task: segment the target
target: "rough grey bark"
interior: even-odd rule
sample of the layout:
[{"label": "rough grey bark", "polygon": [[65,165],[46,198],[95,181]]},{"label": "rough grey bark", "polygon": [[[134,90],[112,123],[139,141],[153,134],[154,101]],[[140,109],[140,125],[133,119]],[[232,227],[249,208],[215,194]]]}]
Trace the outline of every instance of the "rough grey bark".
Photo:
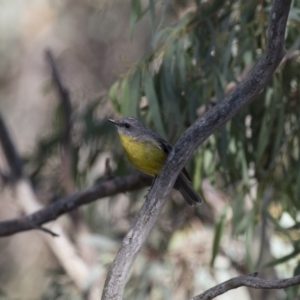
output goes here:
[{"label": "rough grey bark", "polygon": [[138,253],[157,220],[178,175],[184,166],[187,160],[195,149],[216,130],[230,119],[256,95],[264,88],[267,82],[280,63],[285,54],[284,45],[284,36],[291,0],[275,0],[270,15],[267,36],[267,47],[261,59],[244,81],[239,84],[232,93],[225,97],[223,101],[206,113],[203,117],[199,119],[189,128],[184,133],[178,141],[169,156],[160,174],[157,178],[147,198],[130,230],[124,239],[121,247],[111,267],[106,280],[102,297],[102,300],[118,300],[122,299],[124,289],[128,274]]}]

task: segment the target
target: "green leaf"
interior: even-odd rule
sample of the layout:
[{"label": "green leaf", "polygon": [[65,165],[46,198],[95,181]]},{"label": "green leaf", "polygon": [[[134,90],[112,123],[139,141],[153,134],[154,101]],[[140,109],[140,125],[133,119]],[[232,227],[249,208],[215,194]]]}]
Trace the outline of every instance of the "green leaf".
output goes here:
[{"label": "green leaf", "polygon": [[245,216],[244,201],[244,197],[246,195],[242,191],[233,196],[231,203],[232,207],[232,234],[236,236],[240,234],[244,234],[248,224],[248,217],[246,217],[250,215]]},{"label": "green leaf", "polygon": [[215,67],[214,72],[215,70],[214,83],[214,88],[217,99],[217,102],[221,102],[224,96],[223,85],[222,87],[221,78],[222,77],[221,75]]},{"label": "green leaf", "polygon": [[229,205],[225,204],[220,214],[217,222],[215,226],[214,239],[213,241],[212,256],[210,264],[212,267],[214,264],[215,259],[219,250],[221,240],[224,227],[226,219],[226,215],[228,206]]},{"label": "green leaf", "polygon": [[152,42],[152,47],[155,48],[160,47],[158,46],[164,43],[166,38],[170,36],[172,32],[172,29],[170,27],[166,27],[156,32],[154,35],[151,44]]},{"label": "green leaf", "polygon": [[269,267],[275,266],[279,264],[281,264],[295,257],[300,253],[300,249],[299,248],[295,248],[291,253],[284,256],[280,258],[272,260],[264,266],[264,268]]},{"label": "green leaf", "polygon": [[158,100],[151,75],[149,71],[147,69],[145,76],[145,93],[148,100],[150,113],[153,121],[157,131],[165,138],[166,138],[166,133],[164,128],[163,125],[160,112],[160,108]]},{"label": "green leaf", "polygon": [[242,168],[242,173],[243,183],[247,186],[249,186],[249,180],[248,167],[247,158],[246,160],[245,149],[244,151],[243,145],[241,141],[239,141],[238,144],[238,151],[237,156],[239,160],[239,162]]},{"label": "green leaf", "polygon": [[201,168],[203,160],[203,150],[202,148],[198,148],[196,151],[195,158],[194,157],[195,164],[193,178],[193,186],[196,191],[200,189],[201,181],[201,176],[202,178],[201,172]]},{"label": "green leaf", "polygon": [[73,178],[75,178],[76,179],[78,175],[78,169],[79,153],[79,147],[77,146],[78,147],[73,147],[72,150],[72,172]]},{"label": "green leaf", "polygon": [[278,221],[278,220],[274,218],[271,214],[267,212],[266,214],[267,218],[274,226],[276,230],[281,232],[282,233],[286,236],[286,238],[290,239],[291,238],[289,233],[288,229],[282,227]]},{"label": "green leaf", "polygon": [[280,108],[278,112],[279,117],[277,123],[276,133],[274,145],[272,155],[272,162],[274,163],[279,153],[281,144],[282,138],[284,131],[284,126],[285,110],[285,106],[283,103]]},{"label": "green leaf", "polygon": [[228,68],[231,56],[232,48],[232,46],[235,36],[236,33],[235,30],[231,30],[230,36],[228,40],[227,44],[225,47],[225,51],[223,52],[222,61],[222,75],[223,73],[226,78],[228,74]]},{"label": "green leaf", "polygon": [[130,26],[129,24],[131,36],[133,35],[134,27],[134,26],[141,16],[142,15],[141,2],[140,0],[131,0],[131,4],[130,19]]},{"label": "green leaf", "polygon": [[120,94],[121,102],[121,113],[123,116],[127,116],[130,115],[131,106],[132,106],[130,94],[130,92],[129,79],[127,75],[123,80],[121,84],[121,90]]},{"label": "green leaf", "polygon": [[178,67],[177,67],[179,75],[180,82],[182,86],[185,84],[186,80],[186,70],[185,55],[185,51],[183,45],[183,40],[179,40],[177,44],[176,52],[177,62]]},{"label": "green leaf", "polygon": [[299,8],[293,7],[290,11],[289,15],[289,19],[292,20],[299,22],[300,22],[300,10]]},{"label": "green leaf", "polygon": [[300,183],[300,157],[297,164],[298,165],[297,168],[298,170],[296,180],[296,199],[298,199],[297,203],[298,201],[299,203],[300,191],[300,185],[299,187]]},{"label": "green leaf", "polygon": [[156,21],[155,3],[155,1],[153,0],[149,0],[149,5],[151,20],[152,28],[152,32],[154,33],[156,28],[155,27],[157,22]]},{"label": "green leaf", "polygon": [[211,150],[209,149],[205,149],[203,157],[203,167],[206,174],[209,174],[211,172],[213,164],[213,154]]},{"label": "green leaf", "polygon": [[276,99],[274,96],[274,92],[273,88],[269,88],[267,91],[265,103],[266,106],[263,118],[259,135],[258,143],[258,147],[256,155],[256,162],[257,164],[261,163],[262,158],[269,141],[271,130],[273,128],[274,118],[275,120]]},{"label": "green leaf", "polygon": [[109,98],[111,101],[114,107],[117,112],[121,112],[121,106],[118,100],[118,99],[117,95],[120,83],[119,81],[116,81],[111,87],[109,90],[108,94]]},{"label": "green leaf", "polygon": [[164,112],[176,119],[176,124],[182,124],[183,122],[184,113],[180,109],[178,100],[179,96],[176,90],[177,86],[176,85],[174,73],[174,58],[176,48],[173,44],[168,47],[167,52],[164,57],[162,67],[162,71],[163,79],[162,84],[164,88],[166,95],[163,99],[163,104]]},{"label": "green leaf", "polygon": [[299,286],[295,286],[288,288],[286,292],[287,294],[286,300],[293,300],[297,299],[297,298],[299,294]]},{"label": "green leaf", "polygon": [[[253,271],[254,265],[252,259],[252,252],[253,234],[254,226],[252,218],[250,219],[249,220],[248,225],[246,231],[246,240],[245,244],[246,252],[246,259],[248,268],[252,271]],[[252,214],[253,212],[255,210],[252,210]]]},{"label": "green leaf", "polygon": [[227,158],[228,140],[226,126],[223,126],[220,131],[219,146],[219,150],[221,161],[222,167],[223,165],[224,170],[227,170],[228,163]]},{"label": "green leaf", "polygon": [[300,263],[298,263],[298,264],[294,270],[293,276],[299,276],[300,274]]},{"label": "green leaf", "polygon": [[138,70],[137,70],[132,77],[130,81],[130,98],[129,115],[136,117],[139,117],[139,105],[141,97],[141,72]]}]

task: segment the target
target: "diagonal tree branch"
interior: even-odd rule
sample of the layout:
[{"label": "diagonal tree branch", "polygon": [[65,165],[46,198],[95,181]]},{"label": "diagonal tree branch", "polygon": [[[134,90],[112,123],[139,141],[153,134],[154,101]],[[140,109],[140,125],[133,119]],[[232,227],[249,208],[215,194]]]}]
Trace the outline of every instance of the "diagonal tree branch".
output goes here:
[{"label": "diagonal tree branch", "polygon": [[225,97],[223,101],[214,107],[187,129],[178,141],[169,156],[161,172],[157,178],[147,198],[130,230],[124,239],[121,247],[111,267],[106,280],[102,297],[102,300],[122,299],[124,289],[127,278],[132,265],[138,253],[153,227],[156,222],[179,173],[194,150],[216,130],[235,115],[243,107],[250,102],[259,91],[265,87],[267,82],[280,63],[285,54],[284,45],[284,33],[291,3],[291,0],[274,0],[273,6],[269,18],[269,25],[267,35],[267,48],[260,60],[248,77],[238,85],[232,93]]},{"label": "diagonal tree branch", "polygon": [[62,198],[52,203],[46,207],[36,212],[24,217],[16,219],[0,222],[0,237],[7,236],[16,233],[24,231],[37,229],[44,230],[39,227],[43,224],[53,220],[65,213],[73,210],[81,205],[89,203],[103,197],[114,195],[118,193],[133,190],[149,185],[151,182],[151,177],[138,172],[129,175],[112,179],[96,185],[92,187]]},{"label": "diagonal tree branch", "polygon": [[190,299],[191,300],[209,300],[213,299],[218,296],[225,293],[230,290],[238,288],[243,286],[258,289],[282,289],[290,287],[296,285],[300,284],[300,275],[293,277],[285,279],[273,280],[267,280],[260,278],[256,277],[259,273],[252,273],[254,274],[245,275],[236,277],[217,285],[206,291]]}]

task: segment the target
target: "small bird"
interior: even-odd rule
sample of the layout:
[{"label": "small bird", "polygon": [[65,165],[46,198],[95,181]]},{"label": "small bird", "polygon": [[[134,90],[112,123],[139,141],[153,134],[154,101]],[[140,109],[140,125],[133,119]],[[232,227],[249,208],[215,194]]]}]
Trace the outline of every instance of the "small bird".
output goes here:
[{"label": "small bird", "polygon": [[[108,121],[112,123],[117,127],[121,142],[125,153],[130,162],[139,170],[156,178],[160,171],[168,155],[172,151],[172,146],[157,134],[148,128],[140,121],[133,117],[122,117],[117,120],[108,119]],[[179,175],[175,183],[174,188],[180,191],[182,195],[189,205],[192,205],[203,202],[201,198],[193,188],[191,185],[191,180],[188,173],[185,168],[184,168]]]}]

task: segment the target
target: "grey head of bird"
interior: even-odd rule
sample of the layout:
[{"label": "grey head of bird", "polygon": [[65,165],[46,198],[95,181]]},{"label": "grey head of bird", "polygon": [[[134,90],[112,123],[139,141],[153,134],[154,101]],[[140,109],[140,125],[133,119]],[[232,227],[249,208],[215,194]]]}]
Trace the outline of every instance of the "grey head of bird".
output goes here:
[{"label": "grey head of bird", "polygon": [[131,136],[135,138],[137,138],[143,136],[148,133],[149,133],[149,129],[141,122],[135,118],[130,116],[120,117],[118,120],[108,119],[108,121],[114,124],[117,128],[119,133],[122,134]]}]

